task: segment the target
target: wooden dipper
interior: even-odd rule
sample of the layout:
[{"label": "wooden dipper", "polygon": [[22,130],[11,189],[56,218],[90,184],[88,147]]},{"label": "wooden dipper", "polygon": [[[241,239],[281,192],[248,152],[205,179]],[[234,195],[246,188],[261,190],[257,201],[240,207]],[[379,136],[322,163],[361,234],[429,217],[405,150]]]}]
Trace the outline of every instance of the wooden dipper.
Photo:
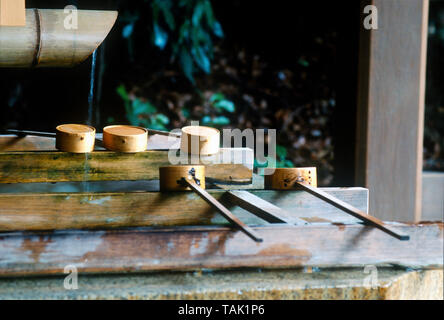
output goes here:
[{"label": "wooden dipper", "polygon": [[272,174],[270,171],[265,170],[265,188],[268,189],[282,190],[295,189],[304,190],[322,200],[366,223],[377,228],[390,235],[400,240],[409,240],[409,236],[401,233],[385,225],[384,222],[364,212],[341,200],[322,190],[317,188],[316,169],[315,167],[310,167],[306,168],[276,168]]},{"label": "wooden dipper", "polygon": [[181,151],[189,154],[208,155],[212,155],[219,152],[220,138],[220,131],[214,128],[203,126],[188,126],[182,128],[181,143],[180,147]]},{"label": "wooden dipper", "polygon": [[302,189],[298,184],[295,184],[296,181],[303,182],[317,188],[317,178],[316,167],[302,167],[300,168],[276,168],[273,174],[268,174],[270,169],[265,169],[264,181],[266,189],[280,190],[297,189]]},{"label": "wooden dipper", "polygon": [[92,127],[87,125],[79,124],[65,124],[57,126],[56,131],[56,148],[61,151],[69,152],[74,153],[88,153],[94,151],[95,140],[95,136],[96,130]]},{"label": "wooden dipper", "polygon": [[201,165],[184,165],[182,166],[175,166],[161,167],[159,168],[160,190],[163,191],[188,191],[192,190],[190,187],[177,182],[183,178],[196,183],[203,189],[205,189],[205,166]]},{"label": "wooden dipper", "polygon": [[141,152],[146,151],[147,147],[148,137],[148,133],[147,129],[140,127],[125,125],[112,125],[104,128],[103,131],[103,139],[104,147],[109,150],[120,152],[131,153]]},{"label": "wooden dipper", "polygon": [[261,242],[262,240],[256,233],[256,232],[246,225],[217,200],[207,192],[205,190],[205,167],[201,165],[186,165],[182,166],[171,166],[159,168],[160,190],[163,191],[181,191],[192,190],[210,205],[219,212],[231,223],[235,225],[243,232],[252,239],[257,242]]}]

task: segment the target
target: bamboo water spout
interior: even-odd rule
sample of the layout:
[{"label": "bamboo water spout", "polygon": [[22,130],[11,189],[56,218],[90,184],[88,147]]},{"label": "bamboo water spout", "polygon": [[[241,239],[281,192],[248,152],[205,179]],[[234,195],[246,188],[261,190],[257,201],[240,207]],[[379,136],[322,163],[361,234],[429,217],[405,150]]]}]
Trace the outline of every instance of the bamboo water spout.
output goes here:
[{"label": "bamboo water spout", "polygon": [[65,20],[67,16],[63,9],[26,9],[26,26],[18,27],[0,26],[0,67],[70,67],[80,63],[89,57],[105,39],[115,22],[118,15],[118,11],[77,10],[78,19],[77,28],[65,28]]}]

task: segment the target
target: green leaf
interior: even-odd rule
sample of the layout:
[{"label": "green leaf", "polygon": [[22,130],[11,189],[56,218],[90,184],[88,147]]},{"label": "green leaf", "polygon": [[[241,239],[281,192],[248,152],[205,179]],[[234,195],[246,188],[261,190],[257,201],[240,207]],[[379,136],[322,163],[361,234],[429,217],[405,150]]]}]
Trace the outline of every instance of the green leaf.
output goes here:
[{"label": "green leaf", "polygon": [[193,26],[199,26],[201,22],[201,20],[205,11],[205,3],[203,2],[198,2],[195,7],[194,10],[192,17],[192,22]]},{"label": "green leaf", "polygon": [[301,57],[298,61],[299,64],[304,67],[308,67],[309,66],[309,62],[302,58]]},{"label": "green leaf", "polygon": [[178,44],[184,43],[190,36],[190,20],[189,22],[188,20],[184,22],[180,28],[179,33]]},{"label": "green leaf", "polygon": [[128,112],[126,114],[127,118],[131,125],[133,125],[138,126],[139,124],[139,119],[136,115],[132,113],[127,111]]},{"label": "green leaf", "polygon": [[184,108],[182,108],[182,114],[185,118],[189,118],[190,116],[190,111],[188,109]]},{"label": "green leaf", "polygon": [[212,120],[210,116],[204,116],[202,120],[200,121],[204,124],[208,124],[212,123]]},{"label": "green leaf", "polygon": [[213,103],[217,101],[223,100],[225,99],[225,95],[222,93],[214,93],[210,98],[209,100],[211,104],[212,103]]},{"label": "green leaf", "polygon": [[212,29],[213,27],[213,32],[217,37],[222,38],[224,37],[224,33],[221,25],[218,21],[214,21],[216,22],[214,23]]},{"label": "green leaf", "polygon": [[209,74],[211,71],[211,64],[209,59],[202,48],[200,47],[193,47],[192,52],[194,59],[196,63],[205,73]]},{"label": "green leaf", "polygon": [[292,161],[290,160],[285,160],[284,165],[285,167],[290,168],[294,167],[294,165]]},{"label": "green leaf", "polygon": [[146,114],[154,114],[156,111],[157,113],[157,108],[149,102],[145,102],[137,98],[133,100],[132,106],[133,112],[135,115]]},{"label": "green leaf", "polygon": [[167,0],[160,0],[158,4],[159,7],[163,14],[165,20],[168,26],[171,30],[175,30],[175,21],[174,17],[172,13],[171,7],[172,5],[171,1]]},{"label": "green leaf", "polygon": [[281,161],[285,159],[287,155],[287,151],[285,147],[280,145],[276,145],[276,154],[279,160],[281,160]]},{"label": "green leaf", "polygon": [[235,106],[233,102],[228,100],[222,100],[215,102],[214,105],[217,109],[221,110],[221,109],[226,111],[232,113],[235,111]]},{"label": "green leaf", "polygon": [[157,114],[156,117],[157,122],[158,122],[164,125],[168,125],[170,121],[168,117],[166,115],[162,114]]},{"label": "green leaf", "polygon": [[125,101],[130,101],[128,94],[124,85],[122,84],[118,87],[117,87],[116,91],[121,98]]},{"label": "green leaf", "polygon": [[166,128],[162,123],[158,121],[156,117],[152,117],[154,118],[151,118],[149,123],[145,126],[151,129],[160,130],[166,130]]},{"label": "green leaf", "polygon": [[168,41],[168,33],[164,30],[157,24],[155,23],[153,27],[154,35],[154,44],[162,50],[164,49]]},{"label": "green leaf", "polygon": [[123,28],[122,32],[122,36],[127,39],[128,38],[132,35],[134,27],[134,23],[131,23],[127,25]]},{"label": "green leaf", "polygon": [[190,81],[192,84],[196,84],[195,83],[193,76],[193,61],[191,56],[188,51],[184,48],[182,48],[180,55],[180,64],[183,71],[185,75]]},{"label": "green leaf", "polygon": [[107,123],[109,124],[113,124],[115,121],[116,120],[112,117],[108,117],[107,119]]},{"label": "green leaf", "polygon": [[226,125],[230,124],[230,120],[227,117],[223,116],[217,116],[219,117],[215,117],[212,122],[216,125],[221,125],[219,126]]}]

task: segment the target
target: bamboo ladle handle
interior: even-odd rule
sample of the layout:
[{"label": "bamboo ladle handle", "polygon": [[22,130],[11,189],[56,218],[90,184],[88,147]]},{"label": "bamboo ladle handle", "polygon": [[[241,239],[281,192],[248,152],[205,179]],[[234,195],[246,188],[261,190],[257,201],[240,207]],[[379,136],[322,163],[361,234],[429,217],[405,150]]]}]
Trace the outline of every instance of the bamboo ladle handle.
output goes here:
[{"label": "bamboo ladle handle", "polygon": [[[19,137],[24,137],[28,135],[38,136],[43,137],[56,138],[56,133],[48,132],[33,131],[27,130],[7,129],[3,130],[4,134],[5,133],[13,134]],[[103,147],[103,142],[100,138],[95,138],[95,142],[97,146]]]},{"label": "bamboo ladle handle", "polygon": [[218,201],[207,192],[195,183],[192,182],[184,178],[181,178],[180,183],[190,188],[200,196],[204,200],[212,206],[224,216],[227,220],[235,225],[243,232],[252,239],[257,242],[261,242],[264,240],[258,236],[255,231],[246,225],[241,221],[225,207]]},{"label": "bamboo ladle handle", "polygon": [[313,195],[323,200],[341,210],[368,224],[373,226],[396,238],[400,240],[408,240],[411,238],[407,235],[399,232],[385,225],[383,221],[380,220],[375,217],[368,215],[360,210],[315,187],[300,182],[296,182],[299,187]]}]

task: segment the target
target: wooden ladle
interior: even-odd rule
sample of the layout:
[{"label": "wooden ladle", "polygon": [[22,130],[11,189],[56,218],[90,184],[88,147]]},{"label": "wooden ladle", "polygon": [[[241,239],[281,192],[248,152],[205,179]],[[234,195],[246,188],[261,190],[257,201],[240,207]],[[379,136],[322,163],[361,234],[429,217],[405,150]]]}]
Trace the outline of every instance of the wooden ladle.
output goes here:
[{"label": "wooden ladle", "polygon": [[162,167],[159,169],[160,189],[162,191],[184,191],[191,190],[198,194],[198,195],[226,218],[230,222],[239,228],[243,232],[252,239],[257,242],[262,242],[262,238],[257,235],[256,232],[246,225],[240,220],[224,206],[207,192],[205,190],[205,167],[200,165],[193,166],[187,165],[182,166],[174,166]]},{"label": "wooden ladle", "polygon": [[409,240],[409,236],[401,233],[385,225],[383,221],[371,216],[347,203],[317,188],[316,169],[315,167],[308,167],[304,168],[275,168],[273,173],[268,174],[267,169],[265,172],[265,189],[282,190],[290,190],[295,189],[304,190],[326,202],[364,222],[375,227],[400,240]]}]

